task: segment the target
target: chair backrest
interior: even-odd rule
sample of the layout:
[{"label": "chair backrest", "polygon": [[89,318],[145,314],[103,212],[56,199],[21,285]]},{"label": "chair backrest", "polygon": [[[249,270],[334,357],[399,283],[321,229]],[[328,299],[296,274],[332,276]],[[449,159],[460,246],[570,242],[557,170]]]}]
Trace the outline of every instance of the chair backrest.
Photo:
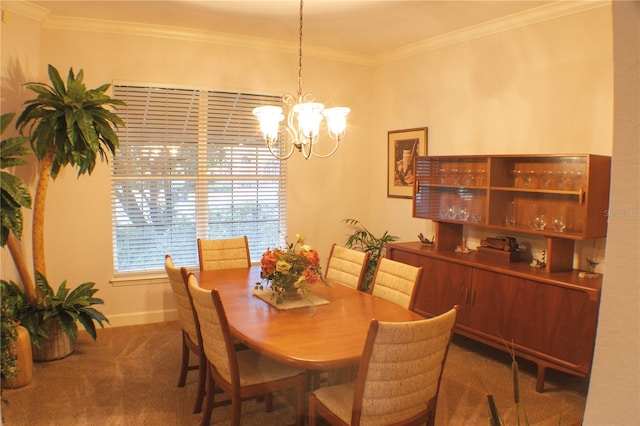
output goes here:
[{"label": "chair backrest", "polygon": [[325,275],[326,280],[339,283],[357,289],[361,288],[369,256],[369,253],[350,249],[345,247],[339,246],[334,243],[331,249]]},{"label": "chair backrest", "polygon": [[204,352],[209,363],[224,380],[235,386],[239,386],[239,370],[227,318],[217,290],[209,290],[201,288],[196,277],[191,273],[188,278],[188,286],[198,318]]},{"label": "chair backrest", "polygon": [[356,381],[351,424],[408,424],[407,420],[411,419],[410,424],[429,424],[428,418],[435,418],[435,411],[440,384],[457,312],[457,305],[449,311],[434,318],[411,322],[380,322],[372,319]]},{"label": "chair backrest", "polygon": [[251,266],[248,240],[246,236],[236,238],[213,240],[197,239],[200,268],[201,271],[209,270],[233,268],[242,268]]},{"label": "chair backrest", "polygon": [[188,272],[186,268],[181,268],[175,267],[171,256],[167,254],[165,260],[165,269],[169,279],[177,309],[179,323],[182,329],[189,337],[193,343],[200,344],[197,329],[197,320],[188,290],[187,283]]},{"label": "chair backrest", "polygon": [[415,301],[415,288],[421,277],[422,271],[422,267],[417,267],[386,258],[381,258],[378,263],[372,284],[372,295],[388,300],[413,311]]}]

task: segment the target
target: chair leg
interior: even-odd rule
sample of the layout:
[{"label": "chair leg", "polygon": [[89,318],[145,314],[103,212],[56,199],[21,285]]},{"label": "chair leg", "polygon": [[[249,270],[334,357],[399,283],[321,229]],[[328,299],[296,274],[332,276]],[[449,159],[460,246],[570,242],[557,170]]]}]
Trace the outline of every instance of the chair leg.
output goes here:
[{"label": "chair leg", "polygon": [[264,394],[265,404],[265,412],[272,412],[273,410],[273,393],[270,392],[265,395]]},{"label": "chair leg", "polygon": [[296,389],[297,404],[296,411],[296,422],[298,426],[303,426],[305,422],[305,414],[306,384],[306,374],[303,373],[298,376],[298,383]]},{"label": "chair leg", "polygon": [[309,409],[308,416],[309,414],[308,422],[309,426],[316,426],[316,421],[315,398],[313,394],[310,394],[309,397],[308,406],[309,404]]},{"label": "chair leg", "polygon": [[207,383],[207,389],[206,394],[207,396],[201,426],[208,426],[211,420],[211,417],[214,404],[215,387],[215,383],[212,377],[208,374]]},{"label": "chair leg", "polygon": [[231,417],[231,423],[229,423],[233,426],[239,426],[240,424],[241,410],[241,399],[238,397],[234,398],[232,398]]},{"label": "chair leg", "polygon": [[188,366],[189,360],[190,350],[185,341],[186,338],[183,331],[182,336],[182,356],[181,369],[178,383],[177,387],[184,387],[188,370]]},{"label": "chair leg", "polygon": [[205,394],[205,388],[207,376],[207,372],[208,365],[206,359],[202,351],[199,358],[198,385],[196,399],[193,411],[194,414],[201,412],[204,398]]}]

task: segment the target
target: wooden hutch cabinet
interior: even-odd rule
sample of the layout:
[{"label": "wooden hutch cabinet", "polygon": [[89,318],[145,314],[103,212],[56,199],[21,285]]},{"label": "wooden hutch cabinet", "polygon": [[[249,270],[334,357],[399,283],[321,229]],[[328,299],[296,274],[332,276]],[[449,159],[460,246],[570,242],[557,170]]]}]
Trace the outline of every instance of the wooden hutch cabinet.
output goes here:
[{"label": "wooden hutch cabinet", "polygon": [[[457,303],[460,307],[455,332],[502,350],[512,345],[517,355],[535,362],[538,367],[537,390],[543,392],[546,368],[551,368],[581,376],[589,376],[593,355],[602,277],[583,277],[573,267],[574,241],[605,237],[609,194],[610,156],[572,155],[421,157],[416,158],[416,180],[414,184],[414,217],[430,219],[435,223],[436,241],[432,246],[416,242],[390,244],[387,249],[388,258],[423,267],[424,273],[417,289],[416,311],[428,317],[441,314]],[[459,253],[454,249],[462,242],[464,226],[495,230],[497,236],[512,233],[538,235],[546,240],[547,268],[530,268],[529,262],[488,258],[473,250],[469,253]]]}]

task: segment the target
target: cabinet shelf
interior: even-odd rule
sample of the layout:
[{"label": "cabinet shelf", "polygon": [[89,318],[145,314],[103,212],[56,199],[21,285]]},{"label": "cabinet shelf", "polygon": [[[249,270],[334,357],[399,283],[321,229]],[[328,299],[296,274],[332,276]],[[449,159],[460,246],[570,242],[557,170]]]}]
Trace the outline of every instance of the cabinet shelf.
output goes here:
[{"label": "cabinet shelf", "polygon": [[429,219],[436,222],[436,232],[440,228],[440,238],[446,239],[435,243],[438,249],[450,250],[460,243],[462,238],[462,226],[468,226],[498,230],[502,233],[514,232],[547,237],[547,254],[551,256],[547,261],[547,270],[552,271],[572,268],[573,257],[564,251],[573,250],[575,240],[606,237],[607,224],[606,211],[608,207],[611,157],[585,154],[559,155],[545,155],[433,156],[417,157],[415,163],[416,177],[413,193],[413,217]]},{"label": "cabinet shelf", "polygon": [[491,191],[517,192],[546,195],[544,194],[554,195],[552,194],[563,195],[570,195],[579,197],[583,197],[586,193],[583,189],[577,190],[565,190],[543,189],[531,189],[508,187],[491,187]]}]

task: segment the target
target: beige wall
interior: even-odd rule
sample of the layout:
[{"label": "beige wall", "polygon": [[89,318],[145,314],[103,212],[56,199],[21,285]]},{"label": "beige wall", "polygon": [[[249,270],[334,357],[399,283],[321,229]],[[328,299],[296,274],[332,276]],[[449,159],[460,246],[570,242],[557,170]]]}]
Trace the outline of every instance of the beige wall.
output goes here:
[{"label": "beige wall", "polygon": [[[298,158],[289,161],[289,233],[303,232],[325,259],[331,242],[342,242],[347,230],[339,221],[352,216],[361,220],[376,234],[385,230],[411,241],[419,231],[430,236],[431,222],[411,218],[411,200],[386,198],[387,130],[429,126],[429,154],[565,153],[584,152],[613,155],[613,50],[610,7],[602,7],[427,51],[370,68],[316,57],[305,58],[304,90],[313,90],[326,104],[343,104],[352,107],[349,134],[337,156],[306,162]],[[2,111],[17,108],[24,94],[7,92],[19,82],[35,79],[46,82],[46,63],[53,63],[64,73],[69,66],[83,67],[89,87],[115,80],[147,82],[225,90],[253,90],[278,94],[296,89],[296,51],[269,52],[243,47],[227,47],[210,43],[48,29],[40,30],[38,21],[11,14],[2,27]],[[65,278],[72,284],[95,280],[106,303],[103,310],[114,326],[172,318],[173,303],[166,283],[117,287],[111,286],[112,271],[109,167],[99,166],[91,177],[76,178],[70,169],[51,185],[47,209],[46,250],[50,280],[57,284]],[[598,395],[589,398],[587,418],[594,419],[587,424],[605,424],[612,403],[600,405],[601,401],[615,394],[638,398],[637,381],[620,390],[607,375],[608,367],[632,358],[630,375],[637,375],[637,341],[631,354],[618,340],[608,340],[600,329],[597,343],[608,345],[597,353]],[[629,321],[637,323],[637,275],[621,277],[614,283],[606,278],[604,296],[616,300],[635,295],[621,313],[617,312],[613,334]],[[611,227],[626,247],[633,245],[637,259],[637,235],[627,235],[621,227]],[[2,252],[2,277],[15,279],[15,272],[5,248]],[[623,397],[617,399],[616,412],[626,411],[637,420]],[[636,157],[625,158],[637,172],[637,150]],[[623,148],[638,141],[616,140]],[[603,302],[603,313],[612,314],[612,309]],[[624,182],[624,168],[616,178]]]},{"label": "beige wall", "polygon": [[585,425],[640,425],[640,380],[638,374],[640,370],[640,289],[638,285],[640,273],[640,152],[640,1],[630,2],[615,2],[613,8],[615,67],[614,140],[610,210],[616,213],[609,220],[607,247],[608,271],[604,276],[595,354],[585,417]]},{"label": "beige wall", "polygon": [[[586,153],[612,155],[612,131],[613,79],[611,39],[611,13],[607,6],[582,13],[535,24],[430,51],[380,66],[374,70],[374,85],[377,89],[376,107],[372,121],[372,140],[376,147],[373,153],[373,171],[384,170],[387,159],[386,144],[386,130],[428,126],[428,154],[433,155],[551,153]],[[411,219],[411,201],[386,198],[385,174],[377,173],[372,176],[372,201],[377,213],[372,219],[372,225],[377,229],[387,228],[404,239],[414,240],[419,232],[432,236],[432,225],[430,221]]]}]

